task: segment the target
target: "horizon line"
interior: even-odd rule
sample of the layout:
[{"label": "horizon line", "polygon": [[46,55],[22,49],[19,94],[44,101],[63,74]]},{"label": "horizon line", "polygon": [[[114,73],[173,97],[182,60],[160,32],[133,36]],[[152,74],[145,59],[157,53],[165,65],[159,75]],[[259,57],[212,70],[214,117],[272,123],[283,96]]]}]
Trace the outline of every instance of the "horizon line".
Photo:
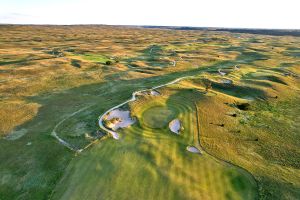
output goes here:
[{"label": "horizon line", "polygon": [[193,28],[212,29],[230,29],[234,30],[235,29],[254,30],[289,30],[300,31],[300,28],[264,28],[246,27],[224,27],[196,26],[176,25],[177,26],[171,25],[133,25],[131,24],[127,25],[107,24],[92,24],[94,23],[88,24],[89,23],[81,24],[62,24],[48,23],[50,24],[44,23],[35,23],[37,24],[31,23],[0,23],[0,26],[6,25],[27,26],[93,26],[91,25],[98,26],[120,26],[148,28],[152,28],[150,27],[157,28]]}]

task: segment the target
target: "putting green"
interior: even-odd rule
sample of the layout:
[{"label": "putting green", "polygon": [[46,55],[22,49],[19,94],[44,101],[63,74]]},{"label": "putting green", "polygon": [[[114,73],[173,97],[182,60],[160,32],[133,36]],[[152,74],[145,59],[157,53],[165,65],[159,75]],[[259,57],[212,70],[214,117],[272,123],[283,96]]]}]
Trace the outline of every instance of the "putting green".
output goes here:
[{"label": "putting green", "polygon": [[159,128],[163,128],[168,127],[168,123],[173,119],[176,117],[177,113],[176,111],[167,107],[163,106],[154,106],[145,110],[142,114],[142,116],[141,120],[143,124],[144,125],[150,128],[154,128],[158,129]]}]

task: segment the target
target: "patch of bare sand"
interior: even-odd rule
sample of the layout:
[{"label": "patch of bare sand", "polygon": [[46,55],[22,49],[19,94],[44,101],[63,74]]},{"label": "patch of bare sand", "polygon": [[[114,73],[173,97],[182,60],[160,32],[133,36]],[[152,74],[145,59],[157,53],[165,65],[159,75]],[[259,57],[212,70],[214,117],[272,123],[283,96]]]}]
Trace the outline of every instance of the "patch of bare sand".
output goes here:
[{"label": "patch of bare sand", "polygon": [[113,129],[111,130],[115,131],[120,128],[124,128],[129,126],[136,122],[135,121],[135,120],[131,118],[130,113],[130,111],[125,111],[118,109],[117,109],[110,111],[107,115],[105,120],[106,120],[110,123],[107,123],[108,128]]},{"label": "patch of bare sand", "polygon": [[191,146],[187,146],[186,150],[192,153],[201,154],[201,152],[197,147]]},{"label": "patch of bare sand", "polygon": [[182,129],[180,120],[179,119],[176,119],[172,120],[169,124],[169,128],[173,133],[180,134],[180,130]]}]

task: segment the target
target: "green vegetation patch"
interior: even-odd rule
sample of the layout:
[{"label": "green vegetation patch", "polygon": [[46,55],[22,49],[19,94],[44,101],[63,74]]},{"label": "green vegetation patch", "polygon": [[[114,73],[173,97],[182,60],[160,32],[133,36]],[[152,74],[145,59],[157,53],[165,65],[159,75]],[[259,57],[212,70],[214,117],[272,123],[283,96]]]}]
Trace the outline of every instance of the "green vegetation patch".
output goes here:
[{"label": "green vegetation patch", "polygon": [[82,57],[82,58],[86,60],[94,62],[98,62],[104,64],[109,61],[110,62],[112,62],[112,60],[106,56],[98,54],[84,54],[80,56]]}]

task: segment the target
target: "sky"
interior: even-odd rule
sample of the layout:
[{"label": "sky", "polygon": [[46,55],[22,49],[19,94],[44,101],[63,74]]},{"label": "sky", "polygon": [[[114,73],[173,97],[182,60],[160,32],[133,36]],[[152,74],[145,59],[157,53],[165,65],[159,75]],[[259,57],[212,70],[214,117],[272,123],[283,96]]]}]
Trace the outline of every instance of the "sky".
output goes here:
[{"label": "sky", "polygon": [[121,25],[154,25],[177,26],[214,27],[245,28],[270,28],[293,29],[300,29],[300,0],[179,0],[97,0],[0,0],[0,23],[25,24],[98,24]]}]

